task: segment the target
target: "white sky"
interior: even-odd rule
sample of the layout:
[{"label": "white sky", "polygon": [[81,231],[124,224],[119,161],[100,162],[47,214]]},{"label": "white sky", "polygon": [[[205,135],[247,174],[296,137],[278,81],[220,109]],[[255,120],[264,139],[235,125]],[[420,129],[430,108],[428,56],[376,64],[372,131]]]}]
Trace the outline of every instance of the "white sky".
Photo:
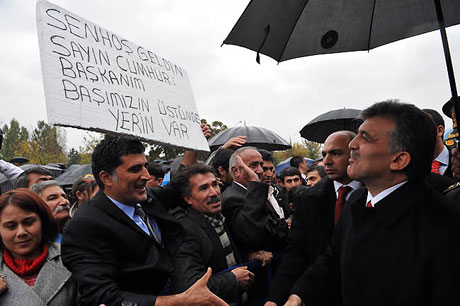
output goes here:
[{"label": "white sky", "polygon": [[[441,112],[441,107],[450,97],[450,90],[439,31],[393,43],[370,51],[307,57],[280,63],[262,55],[260,66],[255,61],[255,52],[237,46],[221,45],[250,0],[132,0],[128,1],[112,0],[55,0],[54,3],[164,57],[185,68],[188,73],[200,115],[210,121],[219,120],[231,127],[245,120],[247,125],[261,126],[272,130],[287,140],[298,141],[300,129],[313,118],[326,111],[344,107],[362,109],[375,102],[390,98],[397,98],[424,108],[433,108]],[[0,0],[0,99],[1,103],[0,124],[8,123],[14,117],[23,125],[31,129],[38,120],[47,120],[41,73],[35,17],[35,0]],[[460,84],[460,26],[447,29],[454,67]],[[82,145],[82,139],[86,132],[66,127],[68,149]]]}]

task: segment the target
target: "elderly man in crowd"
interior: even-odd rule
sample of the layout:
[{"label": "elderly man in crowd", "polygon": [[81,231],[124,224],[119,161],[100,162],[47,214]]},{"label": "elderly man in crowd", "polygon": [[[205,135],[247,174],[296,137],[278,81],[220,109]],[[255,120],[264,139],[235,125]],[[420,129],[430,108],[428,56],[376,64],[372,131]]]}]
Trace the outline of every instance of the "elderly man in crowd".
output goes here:
[{"label": "elderly man in crowd", "polygon": [[326,252],[297,282],[292,291],[287,305],[326,305],[331,292],[341,296],[341,305],[459,305],[460,269],[460,235],[457,227],[460,222],[459,207],[449,202],[425,183],[425,176],[430,173],[436,138],[436,130],[430,117],[415,106],[391,101],[385,101],[373,105],[362,112],[363,122],[359,129],[358,136],[349,144],[351,154],[348,176],[360,181],[367,187],[354,192],[348,202],[337,225],[331,245]]},{"label": "elderly man in crowd", "polygon": [[70,217],[70,203],[66,193],[60,185],[56,181],[52,180],[47,180],[40,182],[33,185],[30,188],[48,205],[57,223],[59,236],[58,237],[58,242],[60,242],[61,237],[63,233],[64,226]]},{"label": "elderly man in crowd", "polygon": [[222,212],[227,220],[232,235],[235,239],[237,245],[246,251],[260,250],[273,251],[284,249],[287,243],[289,234],[289,230],[285,221],[283,211],[272,194],[274,187],[260,181],[263,171],[263,162],[261,154],[253,147],[242,147],[234,152],[230,160],[230,167],[233,178],[233,182],[231,186],[226,189],[222,196]]},{"label": "elderly man in crowd", "polygon": [[354,138],[355,134],[349,131],[340,131],[332,134],[326,139],[322,152],[327,176],[312,187],[300,194],[296,207],[291,229],[292,240],[287,249],[286,253],[278,270],[272,287],[266,305],[282,305],[287,300],[290,291],[295,282],[308,267],[314,263],[318,255],[322,254],[329,243],[336,223],[346,201],[351,195],[353,191],[361,187],[360,183],[351,179],[347,174],[348,161],[350,157],[349,143]]},{"label": "elderly man in crowd", "polygon": [[[65,266],[71,271],[78,281],[81,305],[138,305],[143,306],[160,305],[227,305],[207,289],[206,284],[210,276],[210,270],[199,280],[185,292],[177,295],[169,295],[168,283],[173,274],[171,256],[175,253],[183,238],[183,227],[171,216],[167,214],[167,209],[179,201],[175,191],[161,188],[147,189],[146,185],[150,177],[142,143],[138,141],[111,136],[106,136],[96,147],[92,156],[92,169],[100,189],[94,198],[80,208],[78,213],[70,221],[62,241],[62,259]],[[187,151],[181,163],[186,166],[195,162],[197,157],[196,152]]]}]

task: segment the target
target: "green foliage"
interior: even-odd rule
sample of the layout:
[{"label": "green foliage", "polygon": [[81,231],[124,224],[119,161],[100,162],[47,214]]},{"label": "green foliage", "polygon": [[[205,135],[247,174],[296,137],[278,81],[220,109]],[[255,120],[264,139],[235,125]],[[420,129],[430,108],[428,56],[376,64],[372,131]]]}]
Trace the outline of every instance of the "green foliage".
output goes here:
[{"label": "green foliage", "polygon": [[282,151],[274,152],[273,156],[276,164],[290,157],[298,155],[313,159],[317,159],[317,158],[321,157],[321,144],[303,139],[302,143],[296,143],[292,144],[292,148],[288,150]]},{"label": "green foliage", "polygon": [[157,145],[151,145],[149,151],[147,155],[147,159],[150,163],[157,159],[161,159],[168,160],[173,159],[183,154],[184,154],[185,150],[172,147],[161,146]]},{"label": "green foliage", "polygon": [[81,160],[81,158],[80,154],[75,148],[71,148],[71,149],[67,155],[67,166],[69,166],[75,164],[80,164]]},{"label": "green foliage", "polygon": [[220,121],[214,121],[210,124],[208,124],[206,119],[201,119],[201,123],[206,124],[211,128],[211,138],[222,131],[223,131],[229,128],[222,122]]},{"label": "green foliage", "polygon": [[25,127],[21,126],[17,120],[13,118],[10,122],[10,125],[5,124],[2,128],[4,135],[3,146],[0,155],[2,159],[8,161],[15,157],[19,156],[18,152],[20,147],[23,142],[27,142],[29,137],[29,133]]},{"label": "green foliage", "polygon": [[29,149],[23,152],[31,155],[29,156],[24,156],[29,158],[31,163],[41,164],[54,163],[66,163],[66,156],[64,152],[65,144],[65,138],[62,133],[59,132],[57,127],[54,127],[42,120],[37,122],[37,127],[33,131],[29,143]]}]

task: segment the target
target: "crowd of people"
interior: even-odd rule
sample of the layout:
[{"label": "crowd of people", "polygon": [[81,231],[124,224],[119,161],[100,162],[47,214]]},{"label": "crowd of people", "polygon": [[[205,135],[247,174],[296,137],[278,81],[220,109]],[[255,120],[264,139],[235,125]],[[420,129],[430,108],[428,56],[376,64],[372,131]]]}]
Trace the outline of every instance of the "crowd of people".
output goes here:
[{"label": "crowd of people", "polygon": [[[206,162],[199,162],[197,152],[186,151],[177,170],[172,173],[169,183],[163,184],[164,171],[158,164],[148,163],[141,141],[108,135],[97,145],[92,155],[92,172],[80,177],[73,183],[70,196],[53,178],[51,173],[41,166],[23,170],[5,161],[0,161],[0,170],[16,187],[0,196],[0,305],[118,305],[269,305],[460,305],[460,233],[457,229],[460,219],[458,202],[460,189],[460,151],[455,148],[451,151],[443,144],[444,120],[435,110],[422,110],[413,105],[390,100],[371,105],[361,113],[363,122],[358,131],[336,131],[328,136],[322,148],[322,159],[309,166],[303,156],[292,157],[289,166],[276,175],[276,166],[271,152],[246,145],[244,136],[235,137],[211,154]],[[202,125],[203,135],[210,137],[209,127]]]}]

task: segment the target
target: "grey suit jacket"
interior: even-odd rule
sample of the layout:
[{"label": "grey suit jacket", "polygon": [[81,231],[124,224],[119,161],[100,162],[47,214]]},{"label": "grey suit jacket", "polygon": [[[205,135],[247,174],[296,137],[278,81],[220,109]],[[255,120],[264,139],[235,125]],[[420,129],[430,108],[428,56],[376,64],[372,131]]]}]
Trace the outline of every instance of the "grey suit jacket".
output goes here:
[{"label": "grey suit jacket", "polygon": [[77,288],[76,283],[71,277],[71,273],[63,266],[60,256],[60,245],[52,242],[49,246],[48,257],[41,269],[38,275],[35,285],[32,287],[28,286],[23,280],[7,267],[3,260],[3,254],[0,252],[0,271],[4,276],[8,285],[8,289],[4,294],[0,295],[0,305],[17,306],[33,305],[34,306],[70,306],[77,305],[76,299],[77,295]]}]

